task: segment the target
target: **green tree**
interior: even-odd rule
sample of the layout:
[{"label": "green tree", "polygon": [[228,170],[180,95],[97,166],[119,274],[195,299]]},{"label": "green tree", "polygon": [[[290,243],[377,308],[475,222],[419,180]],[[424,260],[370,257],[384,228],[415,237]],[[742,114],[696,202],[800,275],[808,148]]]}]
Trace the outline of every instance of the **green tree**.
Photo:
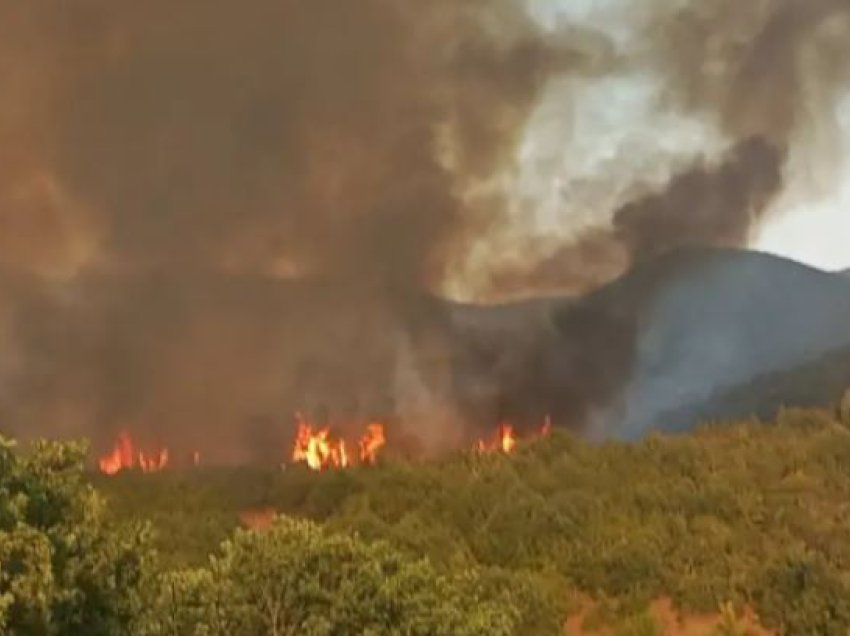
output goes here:
[{"label": "green tree", "polygon": [[85,634],[93,636],[129,633],[141,610],[147,566],[151,557],[147,547],[147,530],[141,526],[118,528],[109,523],[101,500],[84,480],[85,446],[78,444],[38,443],[27,453],[19,452],[11,442],[0,438],[0,632],[12,635],[43,635]]},{"label": "green tree", "polygon": [[253,634],[318,636],[335,634],[451,636],[504,635],[515,633],[513,626],[519,617],[509,606],[478,598],[476,574],[467,574],[451,578],[439,575],[426,560],[410,559],[383,542],[367,543],[351,536],[331,533],[314,523],[282,517],[265,533],[238,530],[206,568],[166,575],[158,608],[147,631],[162,635],[220,635]]}]

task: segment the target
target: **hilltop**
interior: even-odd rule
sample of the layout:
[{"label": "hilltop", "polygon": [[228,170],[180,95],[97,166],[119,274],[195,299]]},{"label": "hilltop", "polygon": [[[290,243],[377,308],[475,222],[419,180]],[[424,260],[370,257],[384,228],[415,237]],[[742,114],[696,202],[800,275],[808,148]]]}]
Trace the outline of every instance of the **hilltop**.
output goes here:
[{"label": "hilltop", "polygon": [[[694,405],[710,405],[710,395],[731,390],[768,374],[789,370],[850,345],[850,280],[785,259],[744,250],[688,247],[640,264],[617,280],[582,298],[550,299],[478,311],[481,319],[473,322],[474,311],[466,310],[457,321],[459,360],[456,366],[460,398],[475,401],[473,386],[482,397],[476,405],[490,419],[494,410],[539,421],[542,412],[550,412],[558,424],[582,428],[591,436],[604,439],[614,437],[637,438],[654,428],[665,413],[682,413]],[[724,413],[705,407],[700,414],[711,419]],[[695,419],[677,422],[682,428],[696,424]]]}]

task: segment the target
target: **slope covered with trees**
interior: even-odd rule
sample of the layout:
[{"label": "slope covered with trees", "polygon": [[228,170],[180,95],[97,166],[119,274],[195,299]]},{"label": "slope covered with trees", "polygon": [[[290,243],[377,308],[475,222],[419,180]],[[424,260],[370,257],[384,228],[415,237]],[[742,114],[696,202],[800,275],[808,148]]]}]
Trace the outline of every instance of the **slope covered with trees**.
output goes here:
[{"label": "slope covered with trees", "polygon": [[[0,494],[0,595],[5,634],[72,634],[84,624],[88,634],[559,634],[568,616],[583,613],[586,632],[607,624],[614,634],[661,634],[648,609],[663,598],[684,615],[724,612],[726,633],[734,633],[735,619],[751,609],[772,633],[846,635],[850,622],[850,427],[831,411],[786,410],[771,424],[740,422],[707,427],[687,436],[654,436],[639,443],[589,444],[562,433],[522,445],[514,455],[463,453],[432,463],[389,462],[361,469],[315,473],[295,467],[280,471],[214,469],[94,479],[107,504],[84,482],[81,448],[43,444],[24,454],[4,445]],[[240,513],[273,510],[282,515],[262,532],[239,529]]]}]

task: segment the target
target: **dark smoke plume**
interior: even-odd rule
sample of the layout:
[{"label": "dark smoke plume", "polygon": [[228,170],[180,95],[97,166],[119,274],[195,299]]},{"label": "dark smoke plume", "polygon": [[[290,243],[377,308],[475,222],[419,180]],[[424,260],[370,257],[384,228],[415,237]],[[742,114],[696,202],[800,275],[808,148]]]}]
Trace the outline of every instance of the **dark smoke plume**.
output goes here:
[{"label": "dark smoke plume", "polygon": [[586,291],[599,285],[600,281],[613,278],[631,264],[651,259],[675,249],[690,246],[739,247],[747,245],[751,228],[761,220],[773,198],[780,191],[785,153],[757,136],[740,142],[716,165],[698,164],[672,178],[663,192],[649,194],[630,201],[615,212],[610,230],[592,229],[534,266],[530,271],[510,271],[494,279],[496,288],[503,290],[522,290],[536,286],[542,289],[564,289],[565,276],[567,291]]},{"label": "dark smoke plume", "polygon": [[[525,338],[506,337],[503,330],[481,344],[472,340],[464,364],[476,369],[477,389],[460,392],[472,412],[492,412],[538,421],[544,410],[575,426],[594,426],[594,412],[618,413],[617,402],[633,377],[640,335],[637,322],[661,293],[658,287],[676,275],[666,267],[693,268],[693,262],[677,251],[686,246],[746,247],[783,188],[788,154],[812,141],[813,129],[827,127],[829,136],[838,134],[834,113],[840,89],[846,85],[850,46],[850,5],[844,2],[775,2],[737,3],[720,1],[688,4],[672,11],[658,10],[633,60],[663,74],[667,91],[664,105],[713,123],[729,148],[721,157],[702,157],[674,173],[658,190],[639,193],[614,211],[609,222],[581,230],[536,261],[528,247],[492,276],[488,292],[495,297],[527,296],[535,292],[586,293],[617,277],[635,263],[656,259],[636,276],[614,284],[573,303],[527,311],[550,316],[551,325],[539,327],[527,319]],[[606,419],[593,435],[611,434],[620,424]],[[826,168],[836,157],[816,154],[815,169]],[[693,260],[710,259],[712,253],[696,252]]]},{"label": "dark smoke plume", "polygon": [[565,42],[544,38],[517,2],[507,0],[454,2],[256,0],[249,2],[90,0],[72,3],[0,1],[0,168],[0,262],[4,268],[0,397],[4,426],[18,434],[89,434],[101,443],[120,426],[135,427],[151,438],[241,453],[245,430],[270,417],[281,427],[296,408],[360,418],[399,411],[393,391],[399,343],[415,336],[423,322],[417,299],[440,283],[444,260],[490,219],[463,204],[462,192],[510,165],[523,124],[548,76],[581,70],[591,60]]},{"label": "dark smoke plume", "polygon": [[[573,25],[543,33],[517,0],[360,0],[253,0],[249,2],[98,0],[0,0],[0,416],[5,430],[26,435],[90,435],[101,444],[126,425],[141,435],[233,459],[276,442],[265,427],[288,434],[288,415],[298,408],[341,420],[407,412],[412,397],[423,420],[444,406],[450,421],[455,388],[441,383],[452,328],[444,305],[434,301],[450,266],[481,234],[502,221],[506,202],[497,194],[478,204],[467,193],[513,171],[525,127],[550,79],[574,74],[589,80],[643,65],[663,74],[670,91],[664,107],[715,121],[731,149],[725,160],[692,163],[657,194],[643,190],[605,225],[581,234],[537,268],[524,266],[495,278],[498,292],[591,289],[637,260],[685,243],[743,244],[781,184],[782,163],[809,119],[825,111],[845,74],[848,10],[843,2],[705,2],[674,9],[658,1],[638,51],[620,51],[604,37]],[[523,373],[531,353],[511,357],[524,384],[543,376]],[[443,429],[432,422],[420,434],[440,437]]]},{"label": "dark smoke plume", "polygon": [[831,114],[837,92],[843,89],[850,76],[848,65],[850,58],[850,6],[843,0],[815,0],[809,3],[790,0],[760,0],[750,3],[737,3],[730,0],[715,0],[711,2],[689,4],[669,14],[660,13],[650,35],[658,39],[656,59],[670,74],[671,95],[685,108],[717,117],[723,129],[735,140],[757,135],[774,144],[784,147],[800,128],[835,118]]},{"label": "dark smoke plume", "polygon": [[628,203],[614,214],[614,229],[616,237],[626,245],[633,260],[651,258],[676,248],[694,244],[714,246],[746,246],[750,228],[759,221],[768,204],[781,187],[784,153],[757,137],[742,141],[714,168],[699,166],[675,176],[663,193],[650,195]]},{"label": "dark smoke plume", "polygon": [[[492,275],[489,295],[505,297],[529,295],[529,291],[583,293],[615,278],[634,263],[685,245],[745,247],[784,185],[786,159],[792,151],[813,143],[812,137],[820,136],[828,146],[839,134],[835,113],[838,98],[850,81],[850,4],[842,0],[799,2],[792,0],[761,0],[750,3],[714,0],[707,2],[692,2],[676,7],[659,1],[631,57],[633,66],[663,74],[666,91],[662,107],[681,111],[714,124],[730,149],[720,158],[703,158],[687,163],[656,192],[641,192],[613,213],[611,220],[577,232],[568,242],[550,249],[538,263],[530,262],[527,254],[511,260],[508,268]],[[813,172],[831,173],[840,160],[828,147],[813,155],[806,167]]]}]

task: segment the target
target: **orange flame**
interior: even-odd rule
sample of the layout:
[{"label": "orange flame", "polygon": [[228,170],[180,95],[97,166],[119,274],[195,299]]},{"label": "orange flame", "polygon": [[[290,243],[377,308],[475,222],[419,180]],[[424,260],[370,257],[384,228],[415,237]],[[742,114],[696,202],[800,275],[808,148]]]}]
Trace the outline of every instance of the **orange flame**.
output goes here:
[{"label": "orange flame", "polygon": [[122,431],[118,436],[111,452],[100,457],[98,463],[99,469],[106,475],[114,475],[123,470],[131,469],[137,466],[145,473],[161,471],[168,465],[168,448],[163,448],[157,453],[146,453],[142,451],[136,451],[132,438],[128,432]]},{"label": "orange flame", "polygon": [[[329,428],[319,428],[312,426],[301,414],[296,414],[297,426],[297,431],[292,453],[292,461],[296,463],[304,463],[312,470],[319,471],[327,469],[340,469],[350,467],[351,461],[345,439],[332,439]],[[378,452],[386,443],[383,424],[373,423],[368,426],[366,432],[359,442],[361,464],[371,464],[375,462]]]},{"label": "orange flame", "polygon": [[503,423],[499,427],[497,432],[493,439],[489,442],[480,439],[477,445],[478,452],[502,452],[508,455],[515,450],[517,443],[517,439],[513,428],[511,425]]},{"label": "orange flame", "polygon": [[134,467],[135,454],[132,439],[128,432],[120,432],[111,452],[103,456],[99,460],[99,467],[102,472],[108,475],[114,475],[124,469],[129,469]]},{"label": "orange flame", "polygon": [[297,463],[306,463],[309,468],[316,471],[328,468],[345,468],[350,464],[344,440],[335,441],[330,438],[330,432],[328,428],[314,430],[313,426],[308,423],[304,418],[298,415],[298,429],[292,455],[292,460]]},{"label": "orange flame", "polygon": [[504,423],[499,429],[499,444],[502,451],[507,454],[511,453],[515,449],[517,442],[513,427]]},{"label": "orange flame", "polygon": [[378,452],[386,443],[384,428],[382,424],[376,422],[368,425],[366,432],[360,441],[360,459],[363,464],[374,464],[376,460]]},{"label": "orange flame", "polygon": [[[512,425],[505,423],[500,425],[496,434],[489,442],[484,440],[479,440],[476,446],[477,450],[482,453],[493,452],[502,452],[506,454],[510,454],[516,449],[518,442],[518,438]],[[547,415],[539,432],[539,437],[547,437],[550,435],[552,428],[551,418]]]}]

